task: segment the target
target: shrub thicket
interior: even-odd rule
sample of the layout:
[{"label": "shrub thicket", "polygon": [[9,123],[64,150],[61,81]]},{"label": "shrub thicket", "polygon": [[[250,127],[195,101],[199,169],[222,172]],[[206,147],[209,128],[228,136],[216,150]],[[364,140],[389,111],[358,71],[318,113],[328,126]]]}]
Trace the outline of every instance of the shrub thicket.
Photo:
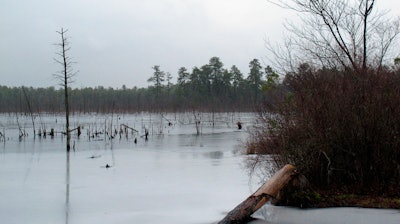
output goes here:
[{"label": "shrub thicket", "polygon": [[359,74],[328,70],[321,70],[315,71],[308,66],[302,65],[297,73],[287,75],[280,91],[276,91],[276,95],[280,100],[274,100],[274,107],[269,104],[265,104],[259,114],[260,125],[252,131],[247,146],[248,152],[257,154],[261,157],[270,154],[276,167],[280,167],[287,163],[291,163],[297,166],[300,171],[305,174],[312,184],[321,189],[338,190],[342,192],[387,195],[400,195],[400,76],[390,71],[380,72],[370,71]]}]

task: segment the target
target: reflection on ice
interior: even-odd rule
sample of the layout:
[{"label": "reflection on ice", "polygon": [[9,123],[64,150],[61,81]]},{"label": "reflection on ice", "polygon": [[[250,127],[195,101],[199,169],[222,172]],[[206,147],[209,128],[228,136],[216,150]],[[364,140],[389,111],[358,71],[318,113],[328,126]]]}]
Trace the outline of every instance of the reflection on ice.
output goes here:
[{"label": "reflection on ice", "polygon": [[70,203],[70,151],[66,152],[66,191],[65,208],[65,223],[67,224],[69,223],[69,219]]}]

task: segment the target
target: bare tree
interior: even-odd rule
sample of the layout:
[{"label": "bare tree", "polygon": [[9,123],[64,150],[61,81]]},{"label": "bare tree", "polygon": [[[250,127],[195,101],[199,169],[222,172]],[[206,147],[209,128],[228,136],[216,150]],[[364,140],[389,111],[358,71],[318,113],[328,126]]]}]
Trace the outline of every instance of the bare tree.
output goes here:
[{"label": "bare tree", "polygon": [[[267,47],[277,59],[285,58],[286,62],[280,62],[276,63],[281,69],[294,71],[289,67],[294,64],[298,64],[298,61],[306,62],[318,67],[340,68],[351,69],[358,73],[361,73],[370,66],[380,69],[389,56],[391,62],[396,57],[390,54],[397,37],[400,31],[399,19],[390,19],[386,18],[387,12],[375,12],[374,9],[376,4],[376,0],[268,0],[270,2],[287,9],[296,10],[302,23],[298,24],[291,22],[285,22],[285,28],[292,36],[287,36],[283,47],[277,48],[275,44],[267,43]],[[286,55],[290,55],[289,59]]]},{"label": "bare tree", "polygon": [[67,55],[70,50],[70,44],[66,35],[67,30],[62,29],[61,27],[61,31],[56,31],[61,37],[61,42],[54,45],[58,46],[60,51],[56,52],[57,58],[54,58],[55,61],[62,66],[62,69],[55,74],[54,75],[56,79],[60,81],[60,85],[64,88],[65,106],[66,124],[67,146],[67,151],[70,151],[70,141],[71,137],[69,123],[69,96],[68,91],[69,85],[72,81],[72,77],[76,75],[76,72],[73,71],[72,64],[73,64],[72,59]]}]

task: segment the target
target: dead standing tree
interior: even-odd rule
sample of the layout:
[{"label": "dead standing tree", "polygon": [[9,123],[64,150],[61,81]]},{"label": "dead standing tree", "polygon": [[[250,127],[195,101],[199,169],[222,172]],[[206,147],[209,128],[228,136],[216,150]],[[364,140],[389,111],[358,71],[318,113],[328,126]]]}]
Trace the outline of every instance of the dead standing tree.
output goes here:
[{"label": "dead standing tree", "polygon": [[77,73],[73,71],[72,65],[73,63],[71,59],[68,55],[69,50],[71,49],[69,45],[68,38],[66,35],[67,30],[62,29],[61,27],[61,31],[56,31],[61,37],[61,42],[54,45],[58,46],[60,50],[56,52],[57,58],[54,58],[55,61],[62,66],[62,69],[55,74],[56,79],[60,81],[60,85],[64,88],[65,106],[66,125],[67,145],[67,151],[70,152],[70,142],[71,136],[69,122],[69,96],[68,91],[69,85],[72,81],[72,77]]}]

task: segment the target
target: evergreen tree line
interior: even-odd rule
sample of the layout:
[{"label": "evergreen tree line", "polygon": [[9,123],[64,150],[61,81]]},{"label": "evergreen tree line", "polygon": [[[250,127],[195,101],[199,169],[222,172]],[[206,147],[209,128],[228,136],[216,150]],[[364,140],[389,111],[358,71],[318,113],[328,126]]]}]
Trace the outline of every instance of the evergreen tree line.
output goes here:
[{"label": "evergreen tree line", "polygon": [[[230,69],[225,68],[219,57],[212,57],[207,64],[200,67],[195,67],[190,71],[182,66],[177,73],[177,83],[171,83],[172,75],[161,70],[160,66],[156,65],[153,68],[153,73],[148,80],[150,86],[146,88],[128,88],[124,85],[120,88],[115,88],[99,86],[94,88],[90,87],[70,89],[69,94],[71,112],[78,113],[109,113],[113,112],[128,113],[147,111],[151,112],[164,111],[174,112],[195,110],[200,111],[253,111],[254,106],[263,100],[263,88],[271,77],[277,77],[270,67],[263,68],[258,59],[253,59],[249,64],[249,72],[246,77],[234,64]],[[53,87],[42,88],[24,87],[14,87],[0,86],[0,112],[5,113],[17,112],[28,113],[37,113],[41,112],[54,113],[64,112],[64,90]]]}]

